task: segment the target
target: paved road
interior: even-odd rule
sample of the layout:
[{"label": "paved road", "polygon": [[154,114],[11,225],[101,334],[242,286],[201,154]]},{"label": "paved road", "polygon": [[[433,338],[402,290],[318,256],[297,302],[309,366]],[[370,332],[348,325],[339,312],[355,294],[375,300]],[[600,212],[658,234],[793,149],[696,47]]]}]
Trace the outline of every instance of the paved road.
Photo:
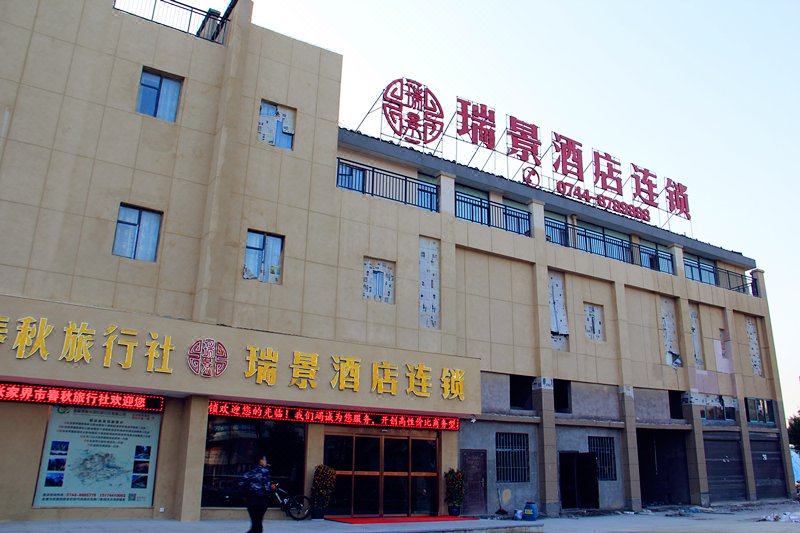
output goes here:
[{"label": "paved road", "polygon": [[[527,528],[529,532],[560,533],[765,533],[800,532],[800,523],[760,521],[764,516],[791,513],[800,521],[800,505],[796,502],[779,502],[769,504],[726,507],[714,507],[713,512],[663,511],[640,514],[615,514],[603,516],[572,518],[546,518],[534,523],[494,520],[485,520],[464,522],[361,525],[350,525],[322,520],[308,520],[301,522],[278,520],[265,521],[265,533],[395,533],[461,531],[485,531],[499,533],[506,531],[512,533],[525,533],[525,526],[542,526]],[[198,522],[179,522],[171,520],[81,520],[10,522],[0,523],[0,533],[154,533],[244,533],[249,528],[249,521],[243,520],[210,520]]]}]

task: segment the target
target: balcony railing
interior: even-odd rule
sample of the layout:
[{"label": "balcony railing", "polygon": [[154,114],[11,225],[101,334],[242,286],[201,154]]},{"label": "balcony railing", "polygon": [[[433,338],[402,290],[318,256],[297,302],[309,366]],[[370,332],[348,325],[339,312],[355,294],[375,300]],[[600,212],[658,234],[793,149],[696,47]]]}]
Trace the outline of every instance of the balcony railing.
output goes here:
[{"label": "balcony railing", "polygon": [[545,217],[545,230],[547,240],[555,244],[576,249],[669,274],[674,274],[673,256],[668,252],[637,244],[589,229],[576,226]]},{"label": "balcony railing", "polygon": [[[114,8],[134,15],[220,44],[224,44],[229,20],[227,16],[231,9],[230,5],[224,16],[214,9],[203,11],[175,0],[114,0]],[[236,1],[232,0],[231,5]]]},{"label": "balcony railing", "polygon": [[455,193],[455,211],[456,217],[492,227],[498,228],[522,235],[531,236],[531,221],[529,212],[459,192]]},{"label": "balcony railing", "polygon": [[343,188],[399,202],[432,211],[438,211],[438,186],[433,184],[373,167],[339,158],[337,172],[337,187]]},{"label": "balcony railing", "polygon": [[684,258],[684,266],[686,278],[734,291],[759,297],[760,295],[757,280],[749,275],[730,271],[715,266]]}]

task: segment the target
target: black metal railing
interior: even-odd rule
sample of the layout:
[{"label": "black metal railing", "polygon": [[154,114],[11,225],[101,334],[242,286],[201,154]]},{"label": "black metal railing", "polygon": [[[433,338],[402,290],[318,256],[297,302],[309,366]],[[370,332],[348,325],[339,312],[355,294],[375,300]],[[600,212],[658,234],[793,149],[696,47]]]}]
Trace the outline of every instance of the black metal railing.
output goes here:
[{"label": "black metal railing", "polygon": [[203,39],[223,44],[229,23],[228,15],[237,0],[232,0],[224,15],[213,9],[204,11],[174,0],[114,0],[114,8],[157,23],[194,35]]},{"label": "black metal railing", "polygon": [[545,231],[547,240],[555,244],[576,249],[669,274],[675,274],[672,254],[668,252],[637,244],[593,230],[572,225],[562,221],[545,218]]},{"label": "black metal railing", "polygon": [[684,268],[686,278],[734,291],[759,297],[760,295],[757,280],[749,275],[731,271],[711,265],[690,259],[684,257]]},{"label": "black metal railing", "polygon": [[459,192],[455,192],[455,213],[456,217],[492,227],[498,228],[522,235],[531,236],[531,220],[529,212]]},{"label": "black metal railing", "polygon": [[384,170],[339,158],[337,169],[337,187],[343,188],[399,202],[432,211],[438,211],[438,185],[430,183]]}]

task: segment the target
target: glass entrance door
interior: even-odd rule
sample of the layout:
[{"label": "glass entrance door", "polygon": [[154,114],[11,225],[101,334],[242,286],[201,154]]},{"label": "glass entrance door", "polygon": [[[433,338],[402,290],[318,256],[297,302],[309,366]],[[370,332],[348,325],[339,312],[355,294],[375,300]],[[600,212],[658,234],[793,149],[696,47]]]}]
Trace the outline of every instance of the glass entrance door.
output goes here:
[{"label": "glass entrance door", "polygon": [[325,435],[325,463],[336,470],[336,488],[327,514],[374,516],[406,516],[416,514],[436,515],[438,496],[438,452],[436,439],[404,436],[339,435]]}]

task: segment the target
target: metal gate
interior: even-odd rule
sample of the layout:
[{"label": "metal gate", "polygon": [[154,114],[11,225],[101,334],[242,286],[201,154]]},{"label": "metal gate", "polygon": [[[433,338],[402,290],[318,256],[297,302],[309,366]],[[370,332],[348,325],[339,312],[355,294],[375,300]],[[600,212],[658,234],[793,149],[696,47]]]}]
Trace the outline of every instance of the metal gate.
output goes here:
[{"label": "metal gate", "polygon": [[704,443],[709,490],[709,497],[711,502],[742,500],[746,499],[746,488],[745,477],[742,459],[740,437],[739,433],[725,432],[714,432],[704,434]]},{"label": "metal gate", "polygon": [[756,486],[756,499],[775,498],[787,498],[787,489],[780,441],[778,434],[766,433],[751,433],[750,437],[752,461]]}]

